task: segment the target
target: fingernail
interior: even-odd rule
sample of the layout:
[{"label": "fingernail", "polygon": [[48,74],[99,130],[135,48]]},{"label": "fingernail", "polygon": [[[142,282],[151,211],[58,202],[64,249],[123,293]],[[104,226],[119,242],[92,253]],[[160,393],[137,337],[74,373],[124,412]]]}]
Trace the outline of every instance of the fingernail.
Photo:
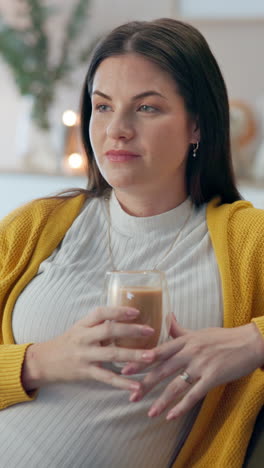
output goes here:
[{"label": "fingernail", "polygon": [[152,328],[148,327],[144,327],[142,330],[142,335],[148,335],[146,336],[151,335],[153,334],[155,330]]},{"label": "fingernail", "polygon": [[148,351],[144,351],[142,354],[142,358],[145,360],[150,361],[154,358],[154,354],[152,352]]},{"label": "fingernail", "polygon": [[135,392],[130,396],[129,401],[132,402],[136,402],[138,400],[139,396],[138,392]]},{"label": "fingernail", "polygon": [[129,367],[125,367],[121,370],[121,374],[126,374],[133,373],[133,368],[131,365],[130,367],[128,366]]},{"label": "fingernail", "polygon": [[148,413],[149,418],[150,417],[153,417],[159,414],[158,413],[158,412],[156,408],[151,408]]},{"label": "fingernail", "polygon": [[174,419],[177,415],[177,413],[173,411],[171,411],[167,414],[166,419],[166,420],[170,420]]},{"label": "fingernail", "polygon": [[134,391],[138,391],[140,387],[140,384],[134,383],[132,383],[129,388],[130,390]]},{"label": "fingernail", "polygon": [[130,318],[135,317],[139,314],[139,311],[136,309],[128,309],[126,312],[126,316]]}]

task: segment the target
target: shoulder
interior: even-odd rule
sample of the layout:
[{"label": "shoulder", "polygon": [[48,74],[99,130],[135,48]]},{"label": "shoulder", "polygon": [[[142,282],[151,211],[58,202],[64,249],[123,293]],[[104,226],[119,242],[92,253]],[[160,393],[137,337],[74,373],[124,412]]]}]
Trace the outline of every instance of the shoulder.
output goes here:
[{"label": "shoulder", "polygon": [[14,265],[18,263],[18,259],[23,259],[19,262],[20,266],[29,260],[37,245],[39,246],[39,251],[47,252],[51,253],[63,237],[80,211],[84,201],[85,196],[81,195],[71,198],[52,198],[35,200],[13,211],[0,222],[0,270],[2,275],[6,271],[13,271]]},{"label": "shoulder", "polygon": [[46,224],[51,217],[55,216],[58,222],[61,219],[73,216],[73,217],[77,215],[83,204],[84,200],[84,196],[80,195],[72,198],[66,198],[62,197],[41,199],[34,200],[16,209],[1,220],[0,225],[0,234],[13,231],[20,232],[18,231],[28,232],[33,229],[35,229]]},{"label": "shoulder", "polygon": [[241,251],[246,245],[252,247],[263,243],[264,221],[264,210],[255,208],[253,206],[250,202],[243,200],[228,204],[219,205],[218,200],[214,199],[207,205],[207,220],[208,226],[212,239],[220,239],[221,237],[222,242],[227,242],[231,246],[238,248],[240,245]]},{"label": "shoulder", "polygon": [[221,222],[227,225],[227,226],[239,229],[240,227],[244,227],[252,223],[263,226],[264,220],[264,210],[255,208],[251,202],[243,200],[237,201],[233,203],[219,205],[218,199],[214,199],[207,205],[207,217],[210,222],[215,222],[213,221]]}]

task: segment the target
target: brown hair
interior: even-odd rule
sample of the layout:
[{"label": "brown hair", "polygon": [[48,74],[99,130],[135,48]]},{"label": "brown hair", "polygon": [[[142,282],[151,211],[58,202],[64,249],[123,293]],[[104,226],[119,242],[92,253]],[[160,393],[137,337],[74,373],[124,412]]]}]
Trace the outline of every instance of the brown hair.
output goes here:
[{"label": "brown hair", "polygon": [[199,31],[191,25],[175,20],[166,18],[152,21],[135,21],[117,27],[104,38],[94,50],[84,83],[81,101],[81,132],[83,144],[88,158],[88,185],[87,196],[101,196],[110,187],[99,171],[94,157],[89,135],[89,123],[92,109],[90,96],[95,72],[102,61],[108,57],[132,53],[140,54],[156,64],[162,69],[168,72],[175,81],[178,89],[185,102],[186,110],[198,121],[200,130],[200,144],[196,159],[192,157],[192,145],[189,151],[186,168],[186,182],[187,192],[196,206],[209,201],[216,196],[220,196],[221,203],[231,203],[241,198],[235,184],[231,159],[230,136],[229,107],[226,87],[219,67],[205,39]]}]

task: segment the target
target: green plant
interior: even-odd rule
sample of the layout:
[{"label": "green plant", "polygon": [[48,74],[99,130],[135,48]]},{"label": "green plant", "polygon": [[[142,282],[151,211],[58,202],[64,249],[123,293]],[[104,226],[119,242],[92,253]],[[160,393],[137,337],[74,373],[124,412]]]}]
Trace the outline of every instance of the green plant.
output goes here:
[{"label": "green plant", "polygon": [[73,49],[74,45],[82,32],[82,27],[87,20],[90,0],[76,0],[65,28],[63,41],[59,58],[56,64],[51,64],[49,59],[51,43],[51,39],[48,35],[46,25],[51,16],[56,12],[54,8],[43,5],[43,0],[20,0],[24,7],[27,25],[22,28],[16,28],[7,24],[0,15],[0,53],[12,69],[19,90],[22,95],[30,95],[34,98],[33,102],[32,117],[40,128],[48,129],[50,125],[48,115],[50,107],[55,97],[56,85],[67,78],[76,67],[87,60],[91,51],[93,44],[88,45],[79,52]]}]

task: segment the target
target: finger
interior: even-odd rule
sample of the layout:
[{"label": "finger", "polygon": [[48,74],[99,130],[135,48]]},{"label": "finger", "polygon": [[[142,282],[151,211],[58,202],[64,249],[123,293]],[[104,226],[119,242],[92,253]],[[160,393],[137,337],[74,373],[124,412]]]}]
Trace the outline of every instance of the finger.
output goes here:
[{"label": "finger", "polygon": [[182,336],[186,333],[184,329],[179,325],[174,314],[172,312],[171,317],[172,315],[172,319],[170,331],[170,336],[174,337],[172,338],[178,338],[176,337]]},{"label": "finger", "polygon": [[89,346],[89,353],[86,360],[88,362],[124,362],[132,360],[145,363],[147,361],[148,363],[152,361],[154,357],[154,353],[151,351],[145,352],[145,350],[139,350],[123,348],[118,347],[114,346],[103,347],[97,346]]},{"label": "finger", "polygon": [[122,368],[121,373],[124,375],[129,375],[136,374],[143,371],[145,369],[149,366],[149,362],[153,362],[153,361],[155,358],[155,353],[153,353],[153,357],[148,358],[148,356],[149,350],[147,353],[143,353],[147,355],[143,357],[144,361],[147,361],[147,363],[135,362],[129,362]]},{"label": "finger", "polygon": [[188,391],[176,406],[171,409],[168,413],[166,419],[169,420],[176,419],[176,418],[185,414],[189,411],[201,400],[202,400],[210,389],[206,384],[202,378]]},{"label": "finger", "polygon": [[169,334],[172,338],[176,338],[177,336],[177,326],[175,322],[176,319],[175,318],[173,314],[172,315],[172,320],[170,329]]},{"label": "finger", "polygon": [[[163,344],[158,347],[152,349],[155,355],[153,362],[164,362],[177,353],[178,353],[183,349],[185,345],[185,341],[184,337],[179,337],[179,338],[169,341]],[[122,374],[126,375],[130,375],[140,372],[138,371],[143,369],[139,363],[129,362],[122,370]]]},{"label": "finger", "polygon": [[[157,400],[152,405],[148,414],[151,417],[159,416],[171,403],[177,399],[190,390],[190,384],[182,379],[178,376],[176,376],[165,389]],[[136,391],[141,393],[141,390]]]},{"label": "finger", "polygon": [[88,327],[92,327],[101,323],[107,320],[132,320],[136,318],[140,313],[138,309],[127,307],[97,307],[91,311],[91,313],[79,321],[79,324]]},{"label": "finger", "polygon": [[140,387],[140,383],[136,381],[129,380],[114,373],[109,370],[105,369],[95,366],[89,366],[89,377],[97,381],[103,382],[104,383],[121,389],[130,391],[139,389]]},{"label": "finger", "polygon": [[[134,337],[132,338],[141,337],[147,337],[153,335],[154,329],[146,325],[121,323],[113,321],[106,321],[102,324],[92,328],[92,342],[99,341],[103,341],[109,339],[115,339],[127,337]],[[91,343],[91,333],[87,337],[87,342]]]},{"label": "finger", "polygon": [[185,336],[180,336],[176,338],[165,342],[159,346],[155,348],[154,348],[156,359],[157,361],[161,361],[161,362],[168,359],[175,354],[181,351],[184,347],[186,343],[186,339]]},{"label": "finger", "polygon": [[[164,363],[156,367],[149,372],[146,376],[141,383],[142,384],[141,391],[141,398],[148,393],[158,384],[165,379],[172,375],[174,375],[187,366],[188,362],[188,357],[182,353],[177,354],[179,355],[174,356]],[[181,383],[183,382],[181,378]]]}]

